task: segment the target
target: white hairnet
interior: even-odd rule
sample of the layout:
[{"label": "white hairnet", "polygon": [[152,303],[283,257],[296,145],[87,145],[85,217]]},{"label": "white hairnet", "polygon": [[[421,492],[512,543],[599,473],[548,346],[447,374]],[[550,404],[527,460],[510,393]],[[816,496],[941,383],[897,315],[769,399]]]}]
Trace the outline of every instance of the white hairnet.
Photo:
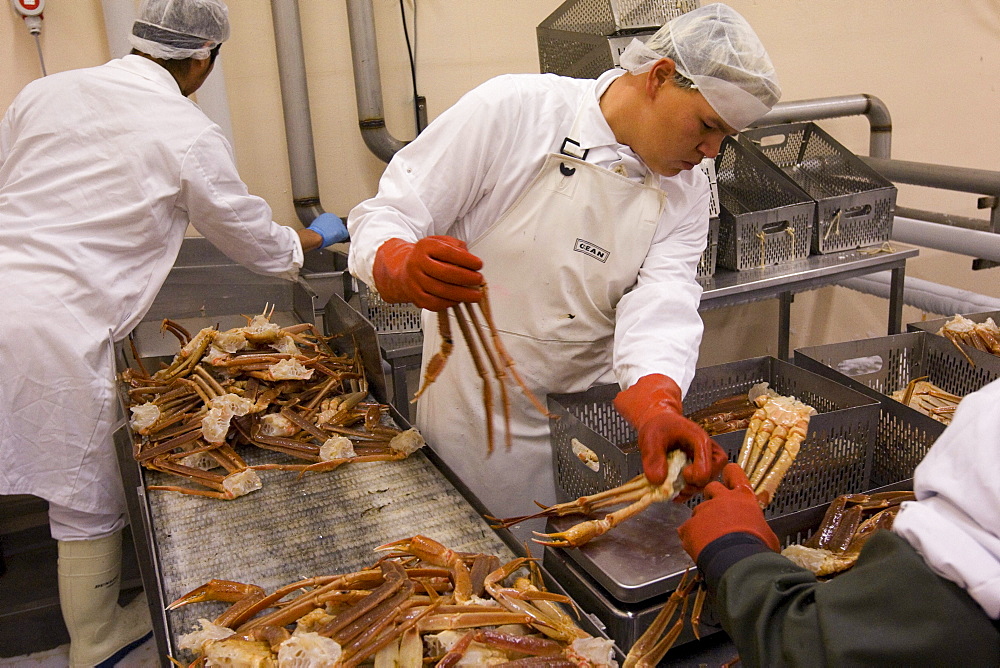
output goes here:
[{"label": "white hairnet", "polygon": [[657,61],[665,57],[673,59],[679,74],[691,80],[713,108],[727,124],[739,131],[767,113],[780,98],[781,91],[772,63],[757,35],[743,17],[727,5],[714,3],[680,15],[663,26],[645,43],[633,39],[620,58],[621,66],[634,74],[646,71]]},{"label": "white hairnet", "polygon": [[220,0],[143,0],[129,39],[134,48],[156,58],[167,59],[208,59],[211,50],[227,39],[230,33],[227,6]]}]

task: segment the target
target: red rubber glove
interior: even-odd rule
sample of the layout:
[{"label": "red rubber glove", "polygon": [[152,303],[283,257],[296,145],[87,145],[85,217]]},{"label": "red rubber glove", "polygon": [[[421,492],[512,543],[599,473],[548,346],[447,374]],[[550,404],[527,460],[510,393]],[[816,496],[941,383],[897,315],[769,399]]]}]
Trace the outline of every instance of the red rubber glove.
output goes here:
[{"label": "red rubber glove", "polygon": [[430,236],[412,243],[394,237],[383,243],[376,253],[373,268],[375,286],[383,300],[390,303],[401,303],[410,302],[420,307],[433,311],[442,311],[463,302],[478,302],[482,296],[479,287],[485,282],[479,271],[484,263],[468,251],[464,242],[448,236]]},{"label": "red rubber glove", "polygon": [[759,538],[775,552],[780,551],[780,542],[765,520],[763,512],[744,472],[738,464],[730,463],[725,466],[722,473],[722,482],[711,482],[704,489],[705,500],[695,507],[691,517],[679,527],[678,531],[684,548],[696,563],[702,550],[716,539],[729,534],[738,532],[751,534]]},{"label": "red rubber glove", "polygon": [[662,374],[650,374],[641,378],[633,385],[616,396],[614,406],[638,431],[638,443],[646,477],[654,484],[659,485],[664,482],[667,470],[667,453],[675,449],[683,450],[691,461],[682,471],[686,484],[676,501],[686,501],[716,477],[728,461],[726,453],[713,441],[702,427],[684,417],[680,389],[672,379]]}]

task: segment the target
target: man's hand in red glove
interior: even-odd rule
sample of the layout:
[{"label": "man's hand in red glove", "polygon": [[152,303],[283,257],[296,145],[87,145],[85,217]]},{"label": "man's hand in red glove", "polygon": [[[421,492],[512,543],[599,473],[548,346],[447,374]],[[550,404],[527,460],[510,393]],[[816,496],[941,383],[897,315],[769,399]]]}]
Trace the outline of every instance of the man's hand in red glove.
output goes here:
[{"label": "man's hand in red glove", "polygon": [[715,478],[729,460],[726,454],[699,425],[684,417],[680,389],[672,379],[662,374],[651,374],[641,378],[633,385],[616,396],[614,406],[638,431],[638,443],[646,477],[655,485],[663,484],[667,470],[667,453],[675,449],[682,449],[692,461],[682,471],[686,484],[676,501],[687,500]]},{"label": "man's hand in red glove", "polygon": [[482,296],[479,287],[485,282],[479,270],[483,267],[482,261],[468,251],[464,242],[448,236],[430,236],[413,243],[396,238],[389,239],[380,246],[375,256],[373,271],[375,286],[383,300],[390,303],[403,303],[408,302],[432,311],[442,311],[463,302],[478,302]]},{"label": "man's hand in red glove", "polygon": [[722,482],[711,482],[704,489],[705,500],[694,508],[692,516],[679,527],[678,531],[684,548],[696,563],[703,549],[717,539],[732,533],[746,533],[757,537],[774,551],[779,551],[780,545],[777,537],[768,525],[755,495],[743,470],[738,464],[730,463],[725,466],[722,473]]}]

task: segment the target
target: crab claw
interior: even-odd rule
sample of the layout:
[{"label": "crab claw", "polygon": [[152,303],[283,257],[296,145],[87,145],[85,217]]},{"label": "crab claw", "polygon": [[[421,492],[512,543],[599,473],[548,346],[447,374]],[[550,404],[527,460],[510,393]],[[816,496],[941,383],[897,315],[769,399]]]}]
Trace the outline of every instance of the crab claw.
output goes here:
[{"label": "crab claw", "polygon": [[206,601],[220,601],[234,603],[252,597],[264,597],[264,590],[257,585],[240,583],[233,581],[213,579],[207,583],[183,595],[167,606],[166,610],[173,610],[188,604]]},{"label": "crab claw", "polygon": [[[606,533],[615,525],[605,518],[581,522],[564,531],[549,534],[537,532],[533,532],[538,538],[531,539],[536,543],[547,546],[556,547],[578,547],[585,544],[591,540]],[[539,538],[546,539],[548,540],[539,540]]]}]

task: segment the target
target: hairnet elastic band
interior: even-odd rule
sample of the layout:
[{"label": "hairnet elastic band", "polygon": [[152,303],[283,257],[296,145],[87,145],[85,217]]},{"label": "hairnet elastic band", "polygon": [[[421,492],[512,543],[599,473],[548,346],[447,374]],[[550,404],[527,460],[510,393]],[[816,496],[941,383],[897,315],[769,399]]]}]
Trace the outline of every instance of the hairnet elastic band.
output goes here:
[{"label": "hairnet elastic band", "polygon": [[[619,59],[620,66],[633,74],[640,74],[649,70],[659,60],[664,58],[664,56],[646,46],[641,40],[633,38],[621,55]],[[682,71],[681,74],[686,76]]]},{"label": "hairnet elastic band", "polygon": [[217,43],[212,40],[176,32],[171,30],[139,21],[135,21],[132,28],[132,34],[138,38],[180,49],[200,49],[214,47]]}]

